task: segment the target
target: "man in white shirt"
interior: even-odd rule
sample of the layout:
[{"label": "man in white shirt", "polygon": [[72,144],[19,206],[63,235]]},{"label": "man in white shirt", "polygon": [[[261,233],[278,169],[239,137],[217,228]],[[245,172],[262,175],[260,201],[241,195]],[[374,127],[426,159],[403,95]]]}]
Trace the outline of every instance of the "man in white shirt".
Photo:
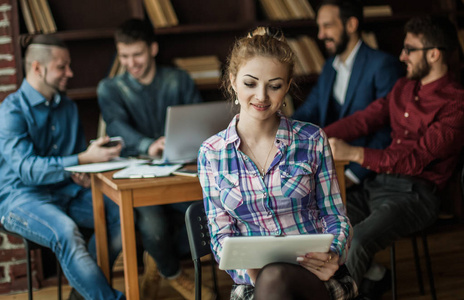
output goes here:
[{"label": "man in white shirt", "polygon": [[[384,96],[389,92],[396,81],[404,73],[403,68],[397,57],[371,48],[361,40],[361,33],[363,22],[363,12],[362,5],[356,0],[343,1],[339,0],[324,0],[319,8],[317,16],[317,22],[319,29],[318,38],[324,42],[327,53],[330,57],[326,62],[320,75],[318,81],[305,101],[296,111],[293,116],[294,119],[310,122],[325,127],[340,119],[366,107],[376,99]],[[385,148],[390,142],[390,128],[386,128],[373,135],[356,140],[351,145],[381,149]],[[346,170],[348,185],[361,183],[371,172],[355,164],[349,164]]]}]

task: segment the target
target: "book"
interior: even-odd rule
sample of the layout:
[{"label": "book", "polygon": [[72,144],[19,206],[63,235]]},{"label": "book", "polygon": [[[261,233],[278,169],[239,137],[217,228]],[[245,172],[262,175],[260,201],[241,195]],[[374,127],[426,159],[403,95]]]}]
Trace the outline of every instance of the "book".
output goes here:
[{"label": "book", "polygon": [[164,13],[168,23],[168,25],[173,26],[175,26],[179,24],[179,22],[171,2],[170,0],[157,0],[160,2],[162,10]]},{"label": "book", "polygon": [[292,19],[292,17],[286,5],[285,5],[283,0],[271,0],[272,3],[275,7],[275,9],[277,13],[277,20],[288,20]]},{"label": "book", "polygon": [[174,9],[170,0],[144,0],[145,8],[146,8],[147,14],[155,28],[159,28],[172,26],[176,26],[179,22],[175,13]]},{"label": "book", "polygon": [[34,21],[32,16],[31,11],[29,4],[27,0],[20,0],[20,5],[23,17],[28,33],[33,34],[37,33],[39,31]]},{"label": "book", "polygon": [[198,84],[216,84],[220,82],[221,72],[221,63],[216,56],[196,56],[198,57],[193,57],[175,58],[173,61],[176,66],[187,71],[194,81]]},{"label": "book", "polygon": [[46,31],[48,33],[52,33],[57,31],[57,29],[56,24],[51,11],[49,4],[47,0],[37,0],[43,15],[44,21],[45,19]]},{"label": "book", "polygon": [[45,30],[46,25],[39,5],[38,4],[37,0],[28,0],[28,2],[31,13],[32,18],[35,25],[36,30],[37,29],[36,33],[47,33]]},{"label": "book", "polygon": [[286,40],[290,47],[293,51],[295,55],[295,75],[306,75],[311,73],[310,65],[308,64],[306,60],[306,55],[302,52],[304,51],[301,47],[300,42],[296,39],[290,38]]},{"label": "book", "polygon": [[315,40],[305,35],[304,35],[299,38],[299,39],[306,49],[310,54],[314,68],[313,71],[315,73],[320,73],[322,70],[323,66],[325,62],[325,59],[320,50]]},{"label": "book", "polygon": [[377,5],[373,6],[364,6],[363,9],[363,13],[364,17],[371,17],[388,16],[392,16],[392,9],[390,5]]},{"label": "book", "polygon": [[298,2],[300,0],[286,0],[288,1],[283,1],[287,8],[293,20],[294,19],[303,19],[308,18],[310,17],[306,15],[304,10],[302,8]]},{"label": "book", "polygon": [[314,19],[316,15],[314,10],[308,0],[297,0],[298,4],[299,2],[300,7],[304,13],[307,18]]},{"label": "book", "polygon": [[168,23],[166,18],[162,11],[160,3],[156,0],[144,0],[145,7],[149,18],[155,28],[160,28],[168,26]]},{"label": "book", "polygon": [[278,16],[279,14],[276,7],[276,6],[271,2],[275,0],[260,0],[260,3],[263,9],[266,16],[271,20],[278,20]]},{"label": "book", "polygon": [[374,49],[378,49],[378,45],[375,34],[376,33],[363,31],[361,34],[362,40],[369,46]]}]

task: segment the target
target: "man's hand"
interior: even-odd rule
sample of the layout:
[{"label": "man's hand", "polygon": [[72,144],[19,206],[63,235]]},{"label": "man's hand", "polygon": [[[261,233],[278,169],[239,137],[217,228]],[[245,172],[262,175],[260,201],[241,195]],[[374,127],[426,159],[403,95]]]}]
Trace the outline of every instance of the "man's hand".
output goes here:
[{"label": "man's hand", "polygon": [[308,270],[317,276],[320,280],[325,281],[329,280],[335,273],[339,267],[339,257],[337,254],[330,252],[326,253],[318,252],[314,252],[312,253],[308,253],[304,256],[297,257],[297,261],[300,265]]},{"label": "man's hand", "polygon": [[93,142],[89,146],[85,151],[78,154],[79,164],[84,164],[101,162],[105,162],[115,158],[119,157],[122,147],[121,143],[113,147],[103,147],[101,146],[109,142],[110,138],[107,136],[98,139]]},{"label": "man's hand", "polygon": [[334,160],[343,161],[343,160],[357,163],[361,165],[364,161],[364,150],[362,147],[358,147],[352,146],[340,139],[334,138],[329,138],[329,143],[331,147],[332,153]]},{"label": "man's hand", "polygon": [[165,137],[163,136],[153,142],[150,146],[148,150],[148,155],[151,156],[155,157],[157,156],[161,156],[164,150],[165,142]]},{"label": "man's hand", "polygon": [[75,173],[71,174],[71,177],[74,182],[79,185],[86,188],[90,188],[91,182],[90,175],[86,173]]}]

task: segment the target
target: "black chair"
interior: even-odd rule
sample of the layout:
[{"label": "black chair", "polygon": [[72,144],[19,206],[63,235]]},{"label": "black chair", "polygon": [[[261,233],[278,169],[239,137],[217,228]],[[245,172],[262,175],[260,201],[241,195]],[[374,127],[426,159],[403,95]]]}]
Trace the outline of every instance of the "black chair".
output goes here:
[{"label": "black chair", "polygon": [[[44,247],[37,244],[27,239],[16,233],[11,232],[4,228],[0,222],[0,232],[13,236],[20,238],[23,241],[25,248],[27,264],[27,271],[28,293],[28,299],[31,300],[33,299],[32,270],[31,263],[31,252],[32,250],[44,248]],[[59,300],[63,299],[62,298],[62,288],[61,290],[62,282],[62,277],[60,265],[57,259],[57,267],[58,289],[58,294],[57,296]]]},{"label": "black chair", "polygon": [[[420,292],[423,296],[425,293],[422,277],[422,272],[420,264],[420,256],[418,250],[416,238],[418,237],[422,239],[427,274],[428,276],[430,288],[430,293],[433,300],[437,299],[433,272],[431,262],[427,238],[427,232],[439,231],[438,227],[444,227],[450,221],[446,219],[441,220],[440,217],[435,224],[430,227],[412,235],[411,239],[414,256],[416,272]],[[392,299],[397,300],[396,270],[395,243],[393,243],[390,249],[392,278]],[[458,181],[460,193],[461,201],[464,199],[464,152],[462,152],[455,173],[458,177]]]},{"label": "black chair", "polygon": [[[195,274],[195,300],[201,300],[201,281],[202,275],[201,262],[200,258],[212,253],[210,246],[210,237],[207,223],[207,219],[202,202],[198,201],[189,206],[186,212],[185,219],[188,236],[192,259],[194,264]],[[216,271],[214,259],[212,257],[211,262],[214,286],[214,291],[219,299],[216,275]]]},{"label": "black chair", "polygon": [[[418,282],[420,293],[424,296],[425,292],[422,276],[422,271],[420,263],[420,257],[418,249],[416,237],[419,236],[422,240],[424,252],[426,268],[429,281],[430,289],[431,296],[433,300],[437,299],[435,287],[434,278],[431,262],[427,239],[427,234],[425,230],[418,233],[411,236],[411,240],[414,256],[416,274]],[[393,243],[390,248],[391,264],[392,288],[392,299],[397,300],[396,270],[396,262],[395,243]]]}]

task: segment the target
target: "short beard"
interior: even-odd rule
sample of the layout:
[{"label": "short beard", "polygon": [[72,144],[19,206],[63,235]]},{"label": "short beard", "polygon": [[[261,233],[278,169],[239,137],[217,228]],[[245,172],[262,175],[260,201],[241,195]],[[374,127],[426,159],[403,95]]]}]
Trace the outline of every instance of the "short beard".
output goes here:
[{"label": "short beard", "polygon": [[422,60],[415,69],[412,69],[411,73],[407,75],[408,78],[412,80],[420,80],[427,76],[430,73],[431,67],[428,63],[426,58],[426,54],[424,52]]},{"label": "short beard", "polygon": [[[344,27],[342,34],[340,38],[340,42],[336,44],[335,45],[335,51],[330,51],[330,50],[326,48],[326,51],[329,56],[338,55],[342,53],[346,50],[349,41],[349,37]],[[335,42],[334,41],[333,39],[326,39],[323,41],[328,40]]]},{"label": "short beard", "polygon": [[342,34],[340,43],[336,45],[335,54],[336,55],[338,55],[344,52],[347,48],[348,42],[349,42],[349,38],[347,33],[345,29],[344,29]]}]

